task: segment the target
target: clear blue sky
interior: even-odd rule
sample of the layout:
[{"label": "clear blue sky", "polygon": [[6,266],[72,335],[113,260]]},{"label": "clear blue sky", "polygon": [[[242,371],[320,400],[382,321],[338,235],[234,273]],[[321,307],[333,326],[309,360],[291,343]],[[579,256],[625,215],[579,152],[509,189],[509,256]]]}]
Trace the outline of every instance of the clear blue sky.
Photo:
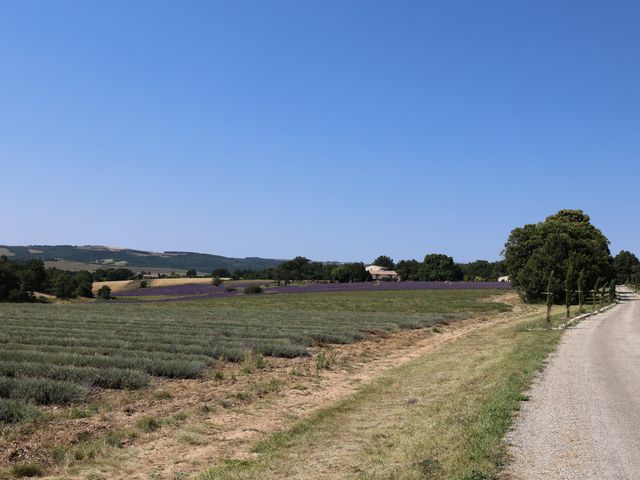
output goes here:
[{"label": "clear blue sky", "polygon": [[612,250],[639,250],[640,102],[640,3],[632,1],[546,0],[518,1],[258,1],[116,2],[0,0],[0,199],[2,206],[1,244],[101,244],[160,250],[194,250],[233,256],[290,257],[301,254],[317,260],[371,260],[380,253],[399,258],[422,258],[426,252],[445,252],[458,260],[497,259],[511,228],[540,220],[562,208],[583,208],[612,241]]}]

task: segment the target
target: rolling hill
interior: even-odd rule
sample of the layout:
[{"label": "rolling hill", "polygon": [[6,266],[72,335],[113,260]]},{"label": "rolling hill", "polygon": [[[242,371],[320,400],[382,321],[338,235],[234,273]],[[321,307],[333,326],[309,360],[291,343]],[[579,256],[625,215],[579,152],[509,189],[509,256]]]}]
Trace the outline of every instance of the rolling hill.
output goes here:
[{"label": "rolling hill", "polygon": [[233,258],[203,253],[174,251],[160,252],[155,252],[131,249],[89,245],[80,246],[66,245],[59,245],[51,246],[45,245],[11,246],[0,245],[0,255],[5,255],[14,260],[24,260],[35,258],[45,261],[46,265],[68,270],[94,270],[98,268],[119,267],[125,267],[137,271],[143,270],[161,273],[168,273],[172,271],[179,273],[192,269],[204,273],[209,273],[215,269],[225,268],[231,271],[248,269],[257,270],[274,267],[280,264],[284,260],[257,258],[259,257]]}]

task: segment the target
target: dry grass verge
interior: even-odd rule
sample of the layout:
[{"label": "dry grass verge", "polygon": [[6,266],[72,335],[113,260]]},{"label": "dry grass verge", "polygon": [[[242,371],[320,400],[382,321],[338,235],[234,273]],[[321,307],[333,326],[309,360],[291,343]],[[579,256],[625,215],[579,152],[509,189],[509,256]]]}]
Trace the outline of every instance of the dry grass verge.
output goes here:
[{"label": "dry grass verge", "polygon": [[507,323],[499,323],[461,336],[430,353],[384,373],[353,395],[317,412],[289,429],[268,438],[255,446],[256,459],[232,459],[203,473],[199,480],[279,479],[283,478],[300,479],[312,478],[335,479],[455,479],[478,480],[495,478],[504,452],[502,439],[520,402],[526,399],[522,393],[561,335],[556,331],[523,332],[523,326],[533,322],[530,316]]}]

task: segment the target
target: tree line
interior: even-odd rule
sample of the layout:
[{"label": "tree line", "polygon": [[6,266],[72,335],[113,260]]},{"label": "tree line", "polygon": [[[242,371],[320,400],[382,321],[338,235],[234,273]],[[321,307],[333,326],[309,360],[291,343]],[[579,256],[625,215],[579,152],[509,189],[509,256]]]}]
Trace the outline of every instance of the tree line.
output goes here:
[{"label": "tree line", "polygon": [[[68,299],[80,297],[89,298],[95,297],[92,290],[94,281],[117,280],[126,280],[138,277],[131,270],[122,268],[104,269],[99,269],[94,272],[84,271],[67,271],[54,268],[45,268],[44,261],[37,259],[30,259],[23,262],[9,260],[6,256],[0,256],[0,301],[19,302],[30,302],[36,300],[35,292],[52,295],[62,299]],[[104,290],[98,294],[103,298],[108,298],[110,292]]]},{"label": "tree line", "polygon": [[[626,283],[640,289],[640,261],[632,252],[622,251],[614,258],[610,253],[608,240],[601,231],[591,224],[590,217],[580,210],[562,210],[540,222],[513,229],[503,249],[504,260],[496,262],[481,260],[469,263],[456,263],[452,257],[436,253],[427,254],[422,261],[411,259],[395,262],[390,256],[382,255],[373,260],[373,264],[396,271],[402,280],[425,281],[489,281],[508,274],[513,286],[525,302],[545,302],[583,305],[585,299],[604,298],[606,291],[613,292],[615,284]],[[3,256],[0,260],[0,301],[34,301],[33,292],[43,292],[62,298],[93,297],[92,282],[97,281],[129,280],[143,277],[126,268],[99,269],[92,273],[87,271],[71,272],[45,267],[42,260],[12,261]],[[280,283],[301,281],[359,282],[372,280],[363,262],[339,263],[314,262],[305,257],[298,256],[275,267],[257,271],[217,269],[210,275],[215,279],[219,278],[275,280]],[[196,270],[190,270],[186,276],[197,276]]]},{"label": "tree line", "polygon": [[[427,254],[421,262],[414,259],[406,260],[401,260],[396,263],[392,258],[386,255],[380,255],[370,263],[397,272],[402,280],[421,281],[494,281],[507,274],[502,261],[492,262],[481,260],[465,264],[455,262],[452,257],[442,254]],[[317,281],[350,282],[370,281],[371,277],[362,262],[338,263],[314,262],[303,256],[299,256],[276,267],[260,271],[244,270],[239,270],[232,273],[227,271],[214,271],[212,277],[227,277],[237,279],[268,279],[286,283],[293,281]]]},{"label": "tree line", "polygon": [[601,231],[590,223],[590,217],[581,210],[562,210],[557,213],[536,224],[530,224],[513,229],[503,251],[505,267],[513,286],[526,302],[545,301],[549,304],[565,304],[568,312],[571,304],[579,304],[581,309],[587,296],[592,300],[605,298],[605,295],[613,295],[616,283],[623,283],[638,272],[638,259],[629,252],[624,251],[614,258],[609,251],[609,241]]}]

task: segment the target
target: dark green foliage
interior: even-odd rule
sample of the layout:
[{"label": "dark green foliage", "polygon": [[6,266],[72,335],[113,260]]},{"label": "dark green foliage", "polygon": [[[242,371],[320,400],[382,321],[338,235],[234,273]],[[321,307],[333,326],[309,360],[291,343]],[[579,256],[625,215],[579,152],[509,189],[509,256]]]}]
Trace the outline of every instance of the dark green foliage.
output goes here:
[{"label": "dark green foliage", "polygon": [[623,284],[640,272],[640,261],[635,254],[628,251],[622,250],[614,258],[614,266],[616,273],[616,280],[618,284]]},{"label": "dark green foliage", "polygon": [[330,267],[320,262],[313,262],[303,256],[298,256],[291,260],[283,263],[270,271],[262,272],[266,277],[286,282],[297,280],[325,280],[329,278]]},{"label": "dark green foliage", "polygon": [[578,295],[579,309],[579,313],[583,313],[584,309],[584,302],[586,290],[586,279],[585,275],[584,270],[581,270],[578,281]]},{"label": "dark green foliage", "polygon": [[463,279],[466,281],[497,281],[499,277],[507,275],[503,261],[491,262],[484,260],[478,260],[465,264],[459,264],[459,266],[462,270],[463,274]]},{"label": "dark green foliage", "polygon": [[185,275],[188,278],[195,278],[197,277],[197,273],[196,270],[192,269],[189,270],[188,269]]},{"label": "dark green foliage", "polygon": [[258,285],[251,285],[249,286],[244,288],[243,293],[246,295],[256,294],[260,294],[264,291],[262,287]]},{"label": "dark green foliage", "polygon": [[469,474],[464,477],[463,480],[490,480],[490,477],[489,477],[483,473],[476,470],[474,470]]},{"label": "dark green foliage", "polygon": [[386,268],[390,270],[394,270],[395,268],[395,264],[391,257],[384,255],[379,255],[372,263],[372,264],[377,266]]},{"label": "dark green foliage", "polygon": [[45,279],[45,271],[43,262],[39,260],[29,260],[23,264],[9,260],[6,256],[0,256],[0,302],[5,301],[20,302],[33,301],[34,297],[33,293],[37,291],[43,291]]},{"label": "dark green foliage", "polygon": [[547,310],[546,319],[547,327],[551,326],[550,325],[551,319],[551,311],[553,303],[553,293],[555,285],[554,271],[551,271],[548,278],[548,281],[545,296],[546,294],[546,300]]},{"label": "dark green foliage", "polygon": [[68,272],[60,272],[56,277],[54,284],[53,292],[56,297],[62,299],[70,299],[76,296],[76,286],[72,274]]},{"label": "dark green foliage", "polygon": [[158,420],[153,417],[144,417],[138,421],[136,425],[141,430],[145,432],[152,432],[157,430],[161,428],[161,425]]},{"label": "dark green foliage", "polygon": [[44,286],[42,291],[52,294],[59,298],[64,299],[74,298],[79,296],[89,298],[93,298],[92,286],[94,279],[94,275],[87,271],[78,271],[76,272],[64,271],[53,268],[48,268],[45,272],[45,277]]},{"label": "dark green foliage", "polygon": [[596,303],[598,302],[599,289],[600,289],[601,282],[601,278],[599,277],[598,277],[595,283],[595,285],[592,293],[593,297],[592,296],[593,309],[595,310]]},{"label": "dark green foliage", "polygon": [[93,298],[92,286],[93,284],[93,278],[91,273],[87,271],[80,271],[75,274],[74,283],[75,281],[75,295],[87,298]]},{"label": "dark green foliage", "polygon": [[111,295],[111,288],[107,285],[102,285],[98,290],[97,295],[99,299],[104,300],[109,300],[112,298]]},{"label": "dark green foliage", "polygon": [[95,281],[114,281],[131,280],[136,278],[136,274],[128,268],[109,268],[107,269],[97,269],[93,274]]},{"label": "dark green foliage", "polygon": [[402,260],[397,263],[395,271],[399,274],[402,280],[420,280],[420,270],[421,264],[416,260]]},{"label": "dark green foliage", "polygon": [[15,301],[19,296],[19,292],[21,288],[18,266],[13,262],[9,261],[6,256],[0,256],[0,301]]},{"label": "dark green foliage", "polygon": [[[563,210],[551,216],[543,222],[527,225],[513,230],[505,246],[504,254],[506,268],[513,285],[521,295],[525,301],[532,302],[543,298],[542,292],[546,289],[548,271],[555,270],[561,279],[565,277],[570,258],[575,272],[584,270],[587,284],[593,284],[596,278],[601,277],[608,279],[614,276],[613,260],[610,254],[607,239],[601,232],[590,223],[590,218],[579,210]],[[556,285],[554,295],[556,299],[562,298],[563,285]]]},{"label": "dark green foliage", "polygon": [[454,263],[453,258],[442,254],[429,254],[425,256],[423,264],[421,268],[421,280],[430,281],[457,281],[462,280],[463,276],[462,269]]},{"label": "dark green foliage", "polygon": [[333,268],[331,272],[331,281],[342,283],[367,281],[371,280],[371,275],[367,272],[363,263],[346,263]]},{"label": "dark green foliage", "polygon": [[612,302],[616,299],[616,284],[615,280],[611,280],[609,287],[609,301]]},{"label": "dark green foliage", "polygon": [[20,478],[39,477],[44,475],[44,468],[41,464],[37,463],[19,463],[21,464],[16,464],[11,467],[11,472],[14,478]]},{"label": "dark green foliage", "polygon": [[[455,263],[452,257],[442,254],[427,254],[422,263],[415,260],[402,260],[398,262],[395,269],[400,276],[402,280],[425,281],[459,281],[464,279],[464,274],[462,266]],[[476,272],[472,272],[473,265],[469,271],[469,275],[474,275],[474,281]],[[486,271],[481,272],[486,275]]]},{"label": "dark green foliage", "polygon": [[223,281],[217,276],[212,279],[212,285],[218,287],[222,285],[223,283]]},{"label": "dark green foliage", "polygon": [[232,276],[232,275],[228,269],[224,268],[217,268],[219,269],[215,269],[212,273],[212,277],[229,278],[233,277]]},{"label": "dark green foliage", "polygon": [[565,278],[565,297],[566,317],[569,318],[570,316],[570,308],[573,301],[573,293],[575,279],[574,278],[574,271],[572,262],[570,260],[567,270]]},{"label": "dark green foliage", "polygon": [[28,295],[34,292],[43,291],[46,277],[44,264],[41,260],[31,259],[23,264],[20,268],[20,276],[21,288],[23,292],[23,295]]}]

